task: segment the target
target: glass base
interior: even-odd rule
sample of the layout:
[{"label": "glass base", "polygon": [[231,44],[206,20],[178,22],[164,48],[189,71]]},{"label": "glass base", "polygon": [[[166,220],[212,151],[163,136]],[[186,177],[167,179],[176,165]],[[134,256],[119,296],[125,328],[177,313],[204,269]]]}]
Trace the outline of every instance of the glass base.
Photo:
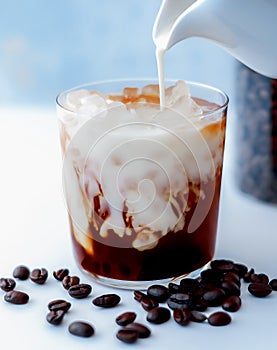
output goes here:
[{"label": "glass base", "polygon": [[122,280],[114,279],[93,274],[92,274],[81,267],[79,267],[82,272],[89,276],[96,282],[102,285],[119,289],[132,290],[146,290],[150,286],[154,284],[166,285],[171,282],[178,283],[181,279],[186,278],[196,278],[200,276],[201,271],[207,269],[210,265],[210,261],[200,268],[191,272],[185,274],[177,277],[157,280],[145,281],[138,281]]}]

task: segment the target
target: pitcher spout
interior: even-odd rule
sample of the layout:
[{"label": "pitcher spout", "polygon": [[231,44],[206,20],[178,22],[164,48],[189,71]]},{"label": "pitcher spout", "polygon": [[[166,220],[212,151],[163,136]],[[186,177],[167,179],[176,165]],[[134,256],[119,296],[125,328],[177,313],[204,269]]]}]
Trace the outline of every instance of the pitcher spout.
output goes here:
[{"label": "pitcher spout", "polygon": [[153,32],[153,39],[157,49],[164,52],[180,41],[192,37],[198,37],[208,39],[214,42],[223,48],[236,58],[254,70],[262,74],[273,78],[277,78],[277,54],[276,35],[277,1],[267,0],[163,0],[162,4],[154,25]]},{"label": "pitcher spout", "polygon": [[220,9],[222,5],[221,1],[201,0],[189,0],[185,1],[179,0],[164,0],[154,25],[153,32],[153,39],[156,46],[164,50],[168,50],[177,43],[185,39],[192,37],[196,37],[205,38],[227,47],[231,47],[236,45],[236,41],[231,31],[222,19],[222,17],[217,15],[217,9]]},{"label": "pitcher spout", "polygon": [[197,0],[163,0],[159,11],[154,24],[153,29],[152,35],[155,45],[161,49],[168,50],[174,43],[169,46],[169,41],[173,27],[178,19],[193,3],[197,2]]}]

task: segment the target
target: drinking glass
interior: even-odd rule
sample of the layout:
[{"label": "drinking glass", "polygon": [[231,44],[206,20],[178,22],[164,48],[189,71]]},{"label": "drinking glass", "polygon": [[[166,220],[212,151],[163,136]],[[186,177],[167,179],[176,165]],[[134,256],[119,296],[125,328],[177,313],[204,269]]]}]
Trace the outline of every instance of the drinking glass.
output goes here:
[{"label": "drinking glass", "polygon": [[187,83],[192,98],[191,105],[198,104],[195,114],[188,114],[187,105],[182,109],[182,99],[174,89],[176,81],[166,81],[167,92],[175,102],[172,108],[160,109],[159,102],[158,86],[156,81],[140,79],[98,82],[81,86],[61,93],[57,98],[57,110],[60,127],[60,136],[63,155],[63,187],[68,213],[74,253],[78,266],[100,282],[112,286],[131,289],[144,288],[153,283],[166,283],[185,276],[194,276],[211,261],[214,255],[217,227],[228,98],[225,93],[215,88],[194,82]]}]

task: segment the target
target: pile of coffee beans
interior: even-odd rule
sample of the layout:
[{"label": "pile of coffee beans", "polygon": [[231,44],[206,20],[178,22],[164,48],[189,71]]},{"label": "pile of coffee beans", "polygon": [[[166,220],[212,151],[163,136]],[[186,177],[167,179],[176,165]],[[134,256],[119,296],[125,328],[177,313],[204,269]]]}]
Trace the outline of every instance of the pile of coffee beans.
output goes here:
[{"label": "pile of coffee beans", "polygon": [[[227,326],[232,320],[230,314],[238,311],[242,305],[241,294],[241,283],[248,283],[248,292],[256,298],[265,298],[273,291],[277,291],[277,278],[271,279],[264,273],[256,273],[253,268],[248,269],[245,265],[224,259],[220,259],[211,261],[210,268],[203,270],[198,278],[182,278],[178,284],[172,282],[167,285],[152,284],[146,291],[134,290],[134,298],[146,313],[145,318],[148,323],[157,325],[165,323],[172,318],[180,326],[188,326],[190,322],[199,323],[206,323],[212,326]],[[45,284],[49,276],[46,268],[36,268],[32,270],[25,266],[21,265],[15,268],[13,272],[13,278],[0,278],[0,288],[5,292],[4,301],[17,305],[27,304],[29,300],[29,294],[16,289],[16,280],[29,280],[40,285]],[[148,338],[151,334],[151,330],[144,324],[136,322],[137,314],[132,311],[126,311],[116,317],[115,322],[120,328],[116,333],[116,338],[125,343],[133,343],[140,339]],[[93,289],[91,285],[86,283],[80,283],[79,276],[72,276],[66,267],[53,272],[53,277],[60,282],[69,297],[74,300],[87,298],[92,293]],[[57,326],[61,324],[65,316],[71,309],[72,303],[64,299],[49,300],[46,321],[52,325]],[[95,332],[94,326],[87,322],[77,320],[69,324],[68,332],[73,335],[81,337],[92,337]],[[97,296],[92,299],[92,304],[97,307],[104,308],[115,308],[121,301],[121,297],[114,293],[110,293]],[[211,312],[211,308],[217,307],[217,311]]]},{"label": "pile of coffee beans", "polygon": [[[53,272],[53,277],[58,281],[62,282],[62,285],[70,297],[76,299],[82,299],[88,297],[92,291],[92,286],[85,283],[80,283],[80,278],[76,276],[69,276],[69,269],[60,269]],[[7,293],[3,296],[5,301],[13,304],[20,305],[27,304],[29,300],[29,295],[26,293],[21,291],[15,290],[16,286],[16,281],[11,278],[0,278],[0,288]],[[13,270],[13,278],[23,281],[30,279],[33,282],[40,285],[45,284],[48,278],[48,271],[44,268],[36,268],[32,270],[23,265],[19,265]],[[49,311],[46,316],[47,322],[56,326],[61,324],[65,315],[71,307],[71,303],[62,299],[57,299],[49,302],[48,307]],[[91,337],[94,333],[94,327],[88,323],[81,321],[74,321],[69,325],[68,330],[73,335],[84,337]]]}]

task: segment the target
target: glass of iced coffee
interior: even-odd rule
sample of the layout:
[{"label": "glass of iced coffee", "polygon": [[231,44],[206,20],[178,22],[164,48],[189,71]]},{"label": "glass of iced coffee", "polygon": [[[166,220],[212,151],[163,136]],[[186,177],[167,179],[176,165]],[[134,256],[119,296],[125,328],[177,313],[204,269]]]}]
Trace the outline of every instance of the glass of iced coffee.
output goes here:
[{"label": "glass of iced coffee", "polygon": [[160,108],[159,89],[157,82],[144,80],[129,81],[122,80],[96,83],[75,88],[62,93],[57,97],[57,107],[63,156],[63,186],[68,212],[74,252],[78,265],[101,283],[123,288],[143,288],[155,282],[164,283],[181,277],[198,273],[213,258],[216,238],[228,98],[223,92],[202,84],[180,81],[166,81],[165,105]]}]

